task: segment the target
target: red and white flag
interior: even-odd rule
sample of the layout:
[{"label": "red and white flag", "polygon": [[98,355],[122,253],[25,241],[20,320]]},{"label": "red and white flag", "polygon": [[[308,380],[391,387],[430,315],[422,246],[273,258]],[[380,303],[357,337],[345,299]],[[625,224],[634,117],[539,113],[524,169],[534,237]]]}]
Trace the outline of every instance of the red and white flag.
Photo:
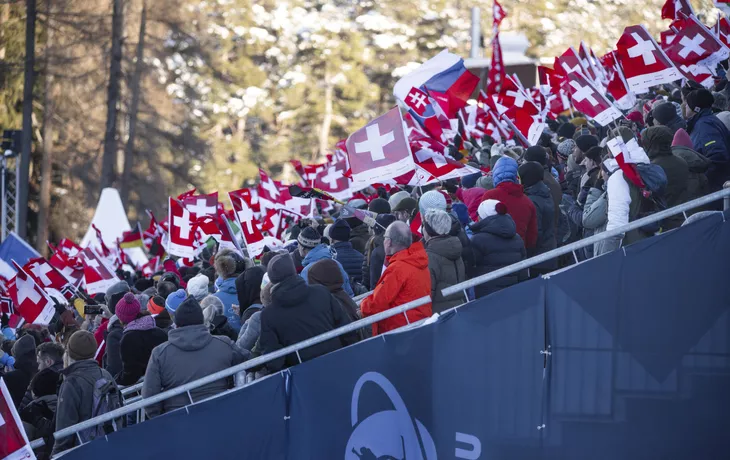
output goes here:
[{"label": "red and white flag", "polygon": [[364,127],[351,134],[347,140],[347,150],[353,181],[352,188],[356,190],[375,182],[384,182],[413,170],[415,167],[405,130],[403,119],[399,108],[395,107],[387,113],[373,120]]},{"label": "red and white flag", "polygon": [[26,273],[30,274],[39,286],[45,290],[53,289],[63,294],[68,301],[73,297],[75,290],[71,283],[44,258],[40,257],[29,260],[23,268]]},{"label": "red and white flag", "polygon": [[730,46],[730,21],[726,17],[722,16],[718,16],[718,20],[713,28],[713,32],[720,41],[727,46]]},{"label": "red and white flag", "polygon": [[489,96],[497,94],[501,91],[502,85],[506,77],[506,70],[505,70],[499,34],[498,30],[495,29],[495,33],[492,42],[492,51],[491,64],[488,75],[488,84],[486,90],[487,95]]},{"label": "red and white flag", "polygon": [[505,19],[507,15],[505,11],[501,5],[497,0],[493,0],[493,7],[492,11],[493,15],[493,28],[500,28],[501,22]]},{"label": "red and white flag", "polygon": [[616,46],[617,50],[616,57],[622,68],[630,90],[637,94],[646,93],[650,87],[664,83],[668,83],[681,79],[681,74],[657,44],[644,26],[640,25],[626,27]]},{"label": "red and white flag", "polygon": [[4,379],[0,378],[0,440],[0,460],[36,460],[35,455],[30,445],[22,423]]},{"label": "red and white flag", "polygon": [[666,54],[676,65],[698,65],[713,68],[720,62],[727,59],[730,55],[730,50],[697,19],[692,16],[679,18],[672,23],[672,28],[677,34],[670,44],[662,46]]},{"label": "red and white flag", "polygon": [[84,265],[84,276],[86,291],[90,294],[103,293],[110,287],[119,281],[113,270],[99,254],[91,248],[86,247],[83,251],[81,255]]},{"label": "red and white flag", "polygon": [[324,170],[317,174],[313,181],[314,187],[329,193],[339,200],[345,201],[352,197],[352,192],[350,189],[350,179],[344,176],[347,169],[346,161],[342,160],[337,163],[331,164]]},{"label": "red and white flag", "polygon": [[15,312],[21,316],[26,322],[43,326],[48,326],[55,313],[55,305],[51,298],[42,287],[39,286],[32,277],[13,261],[13,264],[17,271],[15,278],[15,282],[10,284],[9,288],[9,293],[15,305]]},{"label": "red and white flag", "polygon": [[692,80],[700,84],[706,88],[709,89],[714,86],[714,76],[709,68],[705,66],[695,65],[688,66],[680,65],[679,64],[678,69],[687,80]]},{"label": "red and white flag", "polygon": [[141,267],[142,274],[146,277],[152,277],[158,270],[161,262],[159,256],[155,256],[150,258],[150,260]]},{"label": "red and white flag", "polygon": [[195,232],[193,228],[193,221],[190,210],[186,207],[177,199],[169,197],[169,234],[167,252],[172,255],[187,258],[193,258],[195,255]]},{"label": "red and white flag", "polygon": [[568,80],[569,90],[574,107],[603,126],[607,126],[612,121],[623,116],[621,112],[601,93],[597,89],[590,81],[581,74],[577,73],[568,74]]},{"label": "red and white flag", "polygon": [[591,61],[590,51],[586,45],[582,40],[578,49],[578,58],[583,68],[586,72],[584,75],[588,77],[596,83],[599,79],[599,75],[595,69]]},{"label": "red and white flag", "polygon": [[73,286],[78,287],[83,279],[84,274],[83,261],[78,257],[71,257],[60,250],[58,250],[49,258],[49,263],[69,281]]},{"label": "red and white flag", "polygon": [[279,209],[283,204],[284,198],[281,191],[282,186],[280,182],[271,179],[263,169],[259,169],[260,182],[257,187],[258,195],[262,213],[269,209]]},{"label": "red and white flag", "polygon": [[585,75],[589,74],[587,70],[583,65],[578,53],[573,47],[569,47],[562,55],[557,58],[557,62],[559,65],[562,72],[566,75],[577,72]]},{"label": "red and white flag", "polygon": [[667,0],[663,6],[661,11],[661,15],[662,19],[667,19],[674,20],[680,17],[680,12],[688,16],[695,14],[689,0]]},{"label": "red and white flag", "polygon": [[185,207],[191,213],[191,221],[206,216],[216,216],[218,209],[218,193],[216,192],[210,193],[212,194],[188,196],[181,201]]},{"label": "red and white flag", "polygon": [[256,257],[263,252],[264,244],[264,238],[251,206],[251,193],[246,189],[234,191],[228,193],[230,201],[235,213],[237,222],[241,229],[244,242],[248,251],[249,257]]},{"label": "red and white flag", "polygon": [[82,251],[81,247],[72,241],[64,237],[59,243],[56,248],[58,250],[71,257],[75,257]]}]

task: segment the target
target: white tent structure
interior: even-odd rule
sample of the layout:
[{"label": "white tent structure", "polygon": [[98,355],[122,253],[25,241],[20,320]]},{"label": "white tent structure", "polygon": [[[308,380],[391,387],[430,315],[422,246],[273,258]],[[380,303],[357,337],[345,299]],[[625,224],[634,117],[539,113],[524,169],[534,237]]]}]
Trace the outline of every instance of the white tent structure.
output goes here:
[{"label": "white tent structure", "polygon": [[[94,225],[101,231],[104,242],[108,247],[115,247],[117,239],[122,237],[123,232],[131,230],[131,227],[125,212],[118,190],[111,188],[105,188],[102,191],[93,219],[80,245],[84,247],[90,246],[99,248],[97,237],[92,225]],[[125,249],[125,253],[134,264],[141,265],[149,261],[142,248],[132,248],[130,249]]]}]

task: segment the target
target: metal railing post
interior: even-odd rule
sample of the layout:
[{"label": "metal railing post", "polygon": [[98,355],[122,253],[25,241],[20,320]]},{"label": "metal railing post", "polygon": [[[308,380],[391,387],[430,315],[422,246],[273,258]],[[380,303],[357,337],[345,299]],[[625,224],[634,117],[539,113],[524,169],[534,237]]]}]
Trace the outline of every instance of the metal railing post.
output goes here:
[{"label": "metal railing post", "polygon": [[[723,201],[723,210],[726,211],[730,210],[730,195],[726,195]],[[723,186],[723,190],[727,190],[730,189],[730,181],[726,182],[725,182]]]}]

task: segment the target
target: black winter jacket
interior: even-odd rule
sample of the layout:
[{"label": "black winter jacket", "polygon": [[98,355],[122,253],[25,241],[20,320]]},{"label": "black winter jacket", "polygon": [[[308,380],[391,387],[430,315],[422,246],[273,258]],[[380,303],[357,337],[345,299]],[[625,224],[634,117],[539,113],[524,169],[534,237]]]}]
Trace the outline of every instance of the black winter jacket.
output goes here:
[{"label": "black winter jacket", "polygon": [[[529,256],[535,256],[547,252],[556,248],[555,226],[554,222],[555,216],[554,202],[550,191],[548,187],[544,182],[540,181],[533,185],[525,188],[525,193],[535,205],[537,217],[538,237],[536,246],[530,250]],[[539,273],[545,273],[557,269],[557,259],[551,259],[551,260],[535,266],[531,268],[531,272]]]},{"label": "black winter jacket", "polygon": [[133,385],[145,374],[149,359],[154,348],[168,340],[168,335],[161,329],[156,327],[146,330],[128,330],[123,333],[120,344],[122,363],[122,369],[120,374],[116,379],[117,383],[124,386]]},{"label": "black winter jacket", "polygon": [[[211,335],[218,336],[225,336],[229,338],[234,342],[238,339],[238,334],[228,322],[226,315],[216,315],[213,319],[211,323],[211,327],[210,331]],[[251,310],[251,316],[255,310]],[[249,307],[246,311],[247,311],[251,308]],[[242,318],[242,323],[244,322]]]},{"label": "black winter jacket", "polygon": [[115,321],[107,323],[107,330],[104,335],[104,338],[106,346],[104,360],[103,358],[104,367],[112,376],[116,376],[120,374],[122,370],[121,343],[123,332],[123,327],[121,323],[116,317],[111,318]]},{"label": "black winter jacket", "polygon": [[352,243],[348,242],[338,242],[331,246],[336,252],[334,259],[338,261],[342,266],[350,279],[358,282],[362,282],[362,269],[364,257],[362,253],[354,249]]},{"label": "black winter jacket", "polygon": [[[329,331],[350,323],[341,306],[325,287],[320,285],[308,286],[301,277],[293,276],[273,286],[271,293],[271,304],[261,311],[261,332],[258,344],[263,354],[269,353]],[[359,338],[356,333],[352,332],[307,348],[300,351],[301,361],[306,361],[357,342]],[[265,365],[271,373],[299,363],[296,354],[292,354],[269,362]]]},{"label": "black winter jacket", "polygon": [[38,372],[38,366],[35,352],[36,348],[34,338],[30,335],[25,335],[17,341],[13,347],[13,351],[15,360],[14,369],[3,376],[3,378],[16,408],[19,408],[33,376]]},{"label": "black winter jacket", "polygon": [[361,224],[351,229],[350,240],[349,240],[352,245],[354,249],[364,255],[366,245],[370,238],[369,229],[368,225]]},{"label": "black winter jacket", "polygon": [[[474,275],[479,276],[518,262],[526,258],[526,251],[523,240],[517,235],[515,223],[511,216],[507,214],[490,216],[470,226],[474,234],[471,241],[475,259]],[[513,285],[526,278],[526,271],[505,276],[487,283],[481,284],[475,287],[476,298],[482,297]]]},{"label": "black winter jacket", "polygon": [[373,245],[374,247],[370,252],[370,256],[369,260],[365,257],[362,268],[363,278],[362,284],[369,290],[373,290],[375,287],[382,273],[385,260],[385,256],[382,235],[373,236],[373,240],[369,241],[368,245]]},{"label": "black winter jacket", "polygon": [[462,245],[458,238],[454,236],[447,235],[434,237],[426,241],[424,245],[428,256],[428,264],[431,277],[431,286],[432,308],[433,313],[440,313],[465,302],[464,295],[460,292],[444,297],[441,292],[445,288],[465,281],[465,267],[461,256],[462,252]]}]

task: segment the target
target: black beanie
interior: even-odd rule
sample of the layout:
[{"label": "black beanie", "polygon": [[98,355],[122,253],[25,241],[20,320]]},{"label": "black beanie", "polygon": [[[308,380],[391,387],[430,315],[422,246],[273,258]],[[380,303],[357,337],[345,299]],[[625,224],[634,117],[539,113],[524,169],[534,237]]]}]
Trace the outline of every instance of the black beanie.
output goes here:
[{"label": "black beanie", "polygon": [[677,115],[674,104],[668,102],[664,102],[658,104],[654,106],[652,110],[652,114],[655,120],[660,124],[665,125],[674,119]]},{"label": "black beanie", "polygon": [[32,379],[30,383],[30,387],[33,395],[37,398],[44,396],[56,395],[60,376],[59,372],[56,371],[49,367],[38,372]]},{"label": "black beanie", "polygon": [[585,134],[578,137],[575,141],[578,148],[585,154],[589,149],[598,145],[599,143],[598,138],[592,135],[585,135]]},{"label": "black beanie", "polygon": [[559,139],[564,138],[568,139],[573,137],[576,130],[576,126],[571,123],[563,123],[558,129],[556,133]]},{"label": "black beanie", "polygon": [[377,198],[369,203],[368,208],[369,211],[374,212],[378,214],[387,214],[391,212],[390,205],[388,201],[382,198]]},{"label": "black beanie", "polygon": [[343,219],[337,219],[333,225],[330,229],[329,233],[330,239],[343,242],[349,241],[350,237],[351,230],[349,224]]},{"label": "black beanie", "polygon": [[705,109],[711,108],[714,102],[714,98],[712,94],[709,90],[703,88],[690,92],[686,97],[686,102],[688,107],[695,112],[699,112],[700,110]]},{"label": "black beanie", "polygon": [[585,151],[585,156],[597,164],[597,165],[601,163],[601,157],[603,150],[601,147],[597,146],[595,147],[591,147],[586,153]]},{"label": "black beanie", "polygon": [[116,314],[115,313],[116,304],[123,298],[126,293],[130,292],[129,284],[125,281],[119,281],[107,289],[105,295],[105,299],[107,303],[107,306],[112,314]]},{"label": "black beanie", "polygon": [[524,158],[526,162],[536,162],[544,166],[547,164],[547,154],[544,148],[539,146],[531,146],[526,150]]},{"label": "black beanie", "polygon": [[174,313],[175,324],[179,327],[183,327],[193,325],[200,325],[204,324],[204,319],[202,309],[197,300],[193,296],[188,296],[177,308]]},{"label": "black beanie", "polygon": [[536,184],[543,179],[544,174],[544,170],[541,164],[533,161],[529,161],[520,166],[518,170],[521,182],[524,187],[529,187]]},{"label": "black beanie", "polygon": [[293,261],[289,254],[280,254],[271,259],[267,266],[267,273],[271,282],[275,284],[284,280],[297,274]]}]

